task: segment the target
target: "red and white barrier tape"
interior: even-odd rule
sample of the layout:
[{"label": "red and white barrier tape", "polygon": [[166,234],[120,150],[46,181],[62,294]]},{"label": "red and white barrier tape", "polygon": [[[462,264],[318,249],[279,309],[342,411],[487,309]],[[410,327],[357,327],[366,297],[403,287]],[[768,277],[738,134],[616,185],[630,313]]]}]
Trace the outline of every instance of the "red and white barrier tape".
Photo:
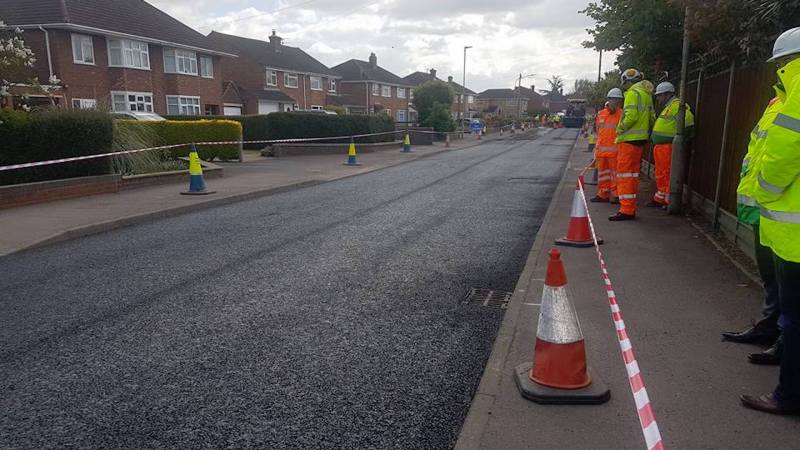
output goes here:
[{"label": "red and white barrier tape", "polygon": [[592,237],[606,288],[612,318],[615,326],[622,357],[625,364],[631,390],[635,403],[642,431],[648,450],[663,450],[664,446],[661,437],[644,383],[622,315],[604,259],[599,247],[595,230],[591,217],[584,189],[584,180],[582,174],[578,179],[578,184],[583,202],[586,210]]}]

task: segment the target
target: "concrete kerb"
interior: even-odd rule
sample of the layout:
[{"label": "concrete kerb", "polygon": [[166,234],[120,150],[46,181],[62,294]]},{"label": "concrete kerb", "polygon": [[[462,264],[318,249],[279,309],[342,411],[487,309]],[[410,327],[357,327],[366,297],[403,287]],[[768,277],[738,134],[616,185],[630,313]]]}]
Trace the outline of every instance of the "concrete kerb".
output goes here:
[{"label": "concrete kerb", "polygon": [[[539,299],[548,258],[542,256],[543,252],[552,245],[545,237],[552,224],[553,213],[557,202],[551,201],[528,256],[526,263],[516,285],[490,355],[455,446],[454,450],[476,450],[481,448],[481,443],[504,373],[504,369],[513,344],[521,308],[527,300]],[[570,173],[583,168],[573,168],[568,161],[558,187],[554,194],[553,199],[559,198],[565,189],[574,189],[574,181]],[[577,139],[570,153],[576,152]]]}]

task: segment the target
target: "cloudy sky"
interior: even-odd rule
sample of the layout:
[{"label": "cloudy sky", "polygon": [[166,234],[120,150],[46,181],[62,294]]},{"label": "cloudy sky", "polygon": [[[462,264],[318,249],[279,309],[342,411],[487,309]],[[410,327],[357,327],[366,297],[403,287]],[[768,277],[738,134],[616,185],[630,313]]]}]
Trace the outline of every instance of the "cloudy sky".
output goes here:
[{"label": "cloudy sky", "polygon": [[[575,78],[596,78],[598,54],[580,45],[588,36],[585,29],[593,23],[578,11],[585,7],[589,0],[326,0],[147,0],[205,35],[211,30],[264,40],[274,28],[287,45],[300,47],[330,67],[352,58],[366,60],[370,52],[377,53],[379,65],[401,76],[434,68],[443,80],[450,74],[460,83],[462,76],[463,47],[469,45],[467,60],[467,86],[478,92],[488,88],[513,87],[518,75],[536,74],[523,80],[524,87],[535,83],[537,89],[546,87],[545,79],[554,74],[564,76],[569,91]],[[614,55],[604,55],[603,70],[610,70],[613,66]]]}]

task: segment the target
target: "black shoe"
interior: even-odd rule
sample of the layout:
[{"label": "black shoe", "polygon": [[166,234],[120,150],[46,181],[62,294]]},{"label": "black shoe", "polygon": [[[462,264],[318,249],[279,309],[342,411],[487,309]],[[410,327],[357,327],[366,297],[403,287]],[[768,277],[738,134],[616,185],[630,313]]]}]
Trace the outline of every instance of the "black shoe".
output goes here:
[{"label": "black shoe", "polygon": [[783,348],[783,343],[781,338],[778,339],[773,346],[759,353],[749,354],[748,359],[750,363],[758,365],[780,365]]},{"label": "black shoe", "polygon": [[722,340],[731,342],[764,345],[773,345],[779,336],[778,330],[765,329],[757,326],[752,326],[740,332],[722,332]]},{"label": "black shoe", "polygon": [[618,213],[608,218],[609,221],[620,221],[635,220],[635,215],[624,214],[618,212]]},{"label": "black shoe", "polygon": [[592,198],[591,197],[590,202],[595,203],[608,203],[609,201],[609,199],[607,198],[603,198],[596,196]]},{"label": "black shoe", "polygon": [[783,415],[794,415],[800,413],[800,407],[787,407],[783,405],[779,405],[773,394],[767,394],[758,397],[747,395],[740,396],[740,401],[744,407],[772,414]]},{"label": "black shoe", "polygon": [[645,204],[646,207],[656,208],[660,208],[664,206],[662,203],[657,202],[653,201],[650,201]]}]

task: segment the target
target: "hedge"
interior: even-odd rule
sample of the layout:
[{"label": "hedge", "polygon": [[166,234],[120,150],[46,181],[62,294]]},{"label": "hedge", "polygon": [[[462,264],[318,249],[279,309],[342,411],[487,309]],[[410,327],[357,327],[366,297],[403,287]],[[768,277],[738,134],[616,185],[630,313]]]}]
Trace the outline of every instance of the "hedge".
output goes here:
[{"label": "hedge", "polygon": [[[267,140],[267,115],[228,116],[218,115],[203,115],[199,116],[181,115],[163,116],[169,120],[180,121],[209,120],[226,120],[240,122],[242,129],[242,135],[244,140]],[[255,148],[259,149],[265,146],[262,144],[245,145],[245,148]]]},{"label": "hedge", "polygon": [[[138,140],[149,146],[155,146],[203,142],[242,141],[242,127],[239,122],[227,120],[168,121],[144,121],[118,120],[116,123],[118,135],[136,135],[142,139]],[[197,147],[200,158],[207,161],[215,159],[226,160],[239,159],[239,144],[224,144],[222,145],[198,145]],[[191,147],[187,145],[169,150],[174,158],[188,156]]]},{"label": "hedge", "polygon": [[[113,134],[113,125],[111,117],[106,113],[89,110],[67,111],[53,111],[30,113],[5,109],[0,111],[0,165],[7,165],[89,155],[109,152],[112,146]],[[109,158],[94,159],[12,171],[0,172],[0,184],[23,183],[73,177],[108,174],[112,172]]]}]

